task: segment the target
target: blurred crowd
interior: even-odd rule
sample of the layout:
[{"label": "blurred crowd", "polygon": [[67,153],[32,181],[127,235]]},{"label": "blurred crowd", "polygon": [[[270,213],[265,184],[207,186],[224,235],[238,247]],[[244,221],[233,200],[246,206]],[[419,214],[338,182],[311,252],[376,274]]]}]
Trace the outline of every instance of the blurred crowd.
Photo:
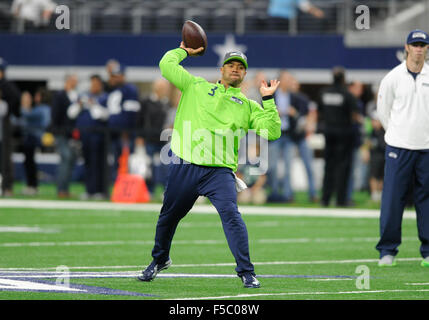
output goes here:
[{"label": "blurred crowd", "polygon": [[[25,91],[21,93],[15,85],[4,78],[6,64],[5,60],[0,66],[1,100],[0,106],[1,134],[0,138],[2,195],[9,196],[13,193],[13,171],[12,156],[13,152],[21,152],[24,156],[25,181],[26,186],[23,190],[24,195],[37,195],[39,190],[38,167],[35,158],[37,151],[54,151],[59,157],[55,180],[58,198],[69,198],[73,172],[79,159],[83,159],[84,167],[83,181],[85,186],[85,193],[81,195],[81,199],[107,199],[109,195],[109,186],[115,181],[119,170],[140,174],[146,179],[149,191],[153,192],[157,185],[163,186],[165,179],[165,168],[161,168],[160,151],[167,141],[160,141],[160,135],[163,129],[172,128],[177,104],[180,94],[165,79],[157,79],[152,83],[150,93],[141,97],[138,88],[133,84],[126,81],[126,67],[113,59],[107,62],[106,67],[107,79],[103,79],[101,75],[95,74],[86,79],[81,79],[75,74],[67,74],[64,79],[63,89],[55,92],[50,92],[44,87],[38,88],[33,92]],[[120,158],[125,154],[131,154],[124,168],[120,168]],[[78,90],[80,80],[88,86],[84,90]]]},{"label": "blurred crowd", "polygon": [[[295,76],[283,69],[278,76],[281,83],[274,96],[281,120],[282,136],[277,140],[268,143],[268,171],[261,174],[250,176],[249,171],[255,162],[247,163],[239,166],[238,175],[248,183],[249,189],[239,195],[240,202],[259,204],[267,202],[276,203],[292,203],[296,202],[292,178],[294,158],[299,158],[302,162],[307,177],[308,203],[319,203],[323,206],[330,206],[335,198],[334,206],[355,206],[354,191],[363,191],[369,193],[373,202],[380,202],[383,185],[385,141],[384,143],[384,132],[376,112],[376,89],[357,80],[346,81],[346,71],[341,67],[335,67],[332,72],[332,84],[320,89],[312,98],[302,92],[301,87]],[[319,155],[324,161],[324,169],[321,190],[317,190],[314,171],[315,149],[309,145],[314,134],[323,135],[325,143]],[[243,90],[249,98],[259,101],[258,90],[259,82],[267,76],[262,71],[257,73],[254,78],[243,86]],[[248,144],[248,159],[259,157],[260,144]]]},{"label": "blurred crowd", "polygon": [[[319,32],[336,33],[337,29],[340,9],[343,5],[338,1],[329,2],[317,1],[317,6],[308,0],[233,0],[199,1],[197,6],[194,0],[158,1],[135,1],[131,0],[119,1],[91,1],[69,0],[60,2],[51,0],[12,0],[9,8],[0,5],[0,29],[20,33],[48,32],[59,31],[56,22],[57,17],[64,23],[60,10],[56,10],[58,6],[67,6],[74,19],[73,26],[74,32],[93,32],[139,32],[174,32],[179,30],[184,21],[188,19],[196,21],[208,32],[233,32],[237,29],[242,29],[246,32],[288,32],[293,33],[315,31]],[[85,13],[89,23],[81,23],[76,14],[80,13],[82,9]],[[242,21],[237,22],[239,13]],[[68,31],[62,28],[63,33]],[[318,5],[324,6],[319,9]]]},{"label": "blurred crowd", "polygon": [[[59,158],[55,179],[58,198],[69,198],[73,172],[79,159],[84,161],[84,173],[81,179],[85,187],[85,193],[80,195],[81,199],[108,199],[110,187],[120,171],[142,175],[151,194],[158,188],[163,189],[166,181],[166,165],[162,163],[160,155],[168,140],[160,138],[162,130],[173,127],[175,113],[181,93],[165,79],[155,79],[148,94],[140,94],[138,88],[126,80],[126,67],[112,58],[106,64],[107,79],[95,73],[87,79],[81,79],[75,74],[67,74],[64,79],[63,89],[56,92],[50,92],[45,87],[38,88],[33,92],[25,91],[21,93],[13,83],[4,78],[7,62],[0,60],[0,116],[1,120],[0,141],[2,189],[3,195],[10,196],[13,190],[12,152],[20,152],[24,155],[25,187],[22,192],[26,195],[37,195],[39,191],[38,165],[35,157],[38,152],[55,152]],[[292,203],[296,201],[292,183],[293,161],[296,157],[301,160],[307,177],[308,201],[328,206],[335,197],[337,206],[353,206],[353,191],[368,191],[373,201],[380,201],[383,181],[384,157],[384,132],[377,118],[375,97],[372,88],[358,81],[345,82],[345,70],[339,66],[332,71],[332,84],[321,89],[312,99],[302,92],[300,84],[292,73],[282,69],[277,78],[282,82],[274,96],[281,120],[282,135],[279,139],[268,143],[267,169],[261,166],[261,155],[260,140],[249,138],[244,151],[246,160],[240,163],[237,175],[247,183],[248,189],[239,194],[239,202],[261,204],[268,202],[279,203]],[[250,98],[260,102],[259,88],[261,80],[267,78],[264,71],[258,71],[242,85],[242,91]],[[314,160],[316,156],[324,158],[325,165],[321,190],[315,185]],[[314,134],[324,135],[325,144],[317,155],[310,142]],[[121,166],[121,160],[127,154],[126,167]]]}]

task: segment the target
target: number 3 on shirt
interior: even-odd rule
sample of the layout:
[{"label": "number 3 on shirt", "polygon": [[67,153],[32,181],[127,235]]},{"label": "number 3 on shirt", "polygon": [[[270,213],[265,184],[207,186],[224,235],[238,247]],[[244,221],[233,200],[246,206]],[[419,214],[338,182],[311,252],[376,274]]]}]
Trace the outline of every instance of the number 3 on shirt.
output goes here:
[{"label": "number 3 on shirt", "polygon": [[207,95],[214,96],[216,88],[217,90],[218,88],[219,87],[215,87],[211,89],[211,93],[207,93],[209,94]]}]

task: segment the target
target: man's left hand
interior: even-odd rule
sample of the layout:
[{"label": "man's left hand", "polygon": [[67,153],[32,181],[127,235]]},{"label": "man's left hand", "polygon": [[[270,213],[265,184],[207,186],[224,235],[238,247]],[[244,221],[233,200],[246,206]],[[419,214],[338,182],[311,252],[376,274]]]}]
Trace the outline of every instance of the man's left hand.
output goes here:
[{"label": "man's left hand", "polygon": [[268,86],[267,82],[264,80],[263,79],[261,83],[260,90],[259,88],[262,97],[267,96],[273,95],[274,93],[277,89],[280,83],[280,81],[276,80],[271,80],[270,82],[270,86]]}]

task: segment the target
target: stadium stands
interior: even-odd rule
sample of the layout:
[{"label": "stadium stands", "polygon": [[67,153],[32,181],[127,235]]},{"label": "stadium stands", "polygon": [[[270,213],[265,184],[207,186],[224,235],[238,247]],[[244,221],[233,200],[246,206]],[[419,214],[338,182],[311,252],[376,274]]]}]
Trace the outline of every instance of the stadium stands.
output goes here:
[{"label": "stadium stands", "polygon": [[[73,33],[155,33],[175,32],[186,19],[193,19],[201,24],[207,32],[233,32],[237,34],[269,32],[289,32],[285,30],[275,30],[268,22],[267,8],[270,0],[147,0],[143,1],[133,0],[111,1],[87,0],[63,0],[56,3],[69,6],[73,27]],[[378,1],[336,0],[313,0],[312,3],[324,11],[326,17],[318,19],[302,11],[298,11],[298,16],[290,22],[289,33],[306,34],[310,33],[325,34],[344,34],[346,30],[355,28],[354,19],[357,15],[353,9],[359,5],[368,5],[371,9],[371,21],[382,21],[400,11],[418,4],[425,6],[424,1],[414,0],[382,0]],[[0,32],[8,32],[12,31],[20,33],[30,31],[26,26],[16,26],[16,22],[10,10],[11,0],[0,0]],[[56,30],[53,23],[39,31],[47,32]]]},{"label": "stadium stands", "polygon": [[[267,12],[269,0],[205,0],[201,1],[193,0],[147,0],[143,1],[131,0],[114,1],[82,0],[66,0],[56,3],[68,6],[70,10],[74,33],[127,33],[166,32],[177,31],[179,26],[187,19],[193,19],[201,24],[207,32],[234,32],[238,34],[268,32],[273,31],[267,21],[268,17]],[[386,17],[399,8],[405,8],[417,0],[400,1],[392,0],[373,1],[339,0],[313,0],[312,2],[325,12],[325,18],[317,19],[306,13],[299,11],[297,19],[291,22],[295,27],[297,33],[315,33],[342,34],[345,29],[352,26],[352,19],[345,18],[345,11],[350,15],[354,14],[353,10],[346,10],[359,4],[367,4],[371,6],[371,18],[381,18]],[[16,32],[25,32],[25,29],[14,27],[14,19],[10,11],[11,1],[0,0],[0,32],[8,32],[12,30]],[[39,31],[53,31],[55,25],[51,25]]]}]

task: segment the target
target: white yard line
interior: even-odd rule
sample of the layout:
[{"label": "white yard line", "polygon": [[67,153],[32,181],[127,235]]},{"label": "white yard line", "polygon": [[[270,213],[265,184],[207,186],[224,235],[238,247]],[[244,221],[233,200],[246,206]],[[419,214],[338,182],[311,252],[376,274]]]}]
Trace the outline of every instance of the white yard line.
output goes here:
[{"label": "white yard line", "polygon": [[[0,232],[33,232],[31,229],[35,230],[34,232],[49,231],[56,232],[65,229],[104,229],[108,228],[117,229],[140,229],[144,228],[155,229],[156,222],[146,223],[137,222],[131,223],[90,223],[74,224],[70,223],[58,224],[35,224],[31,225],[27,224],[26,225],[22,224],[12,226],[0,225]],[[223,227],[220,220],[217,222],[180,222],[180,228],[202,228]],[[246,226],[254,226],[266,228],[277,227],[283,225],[288,225],[284,222],[283,224],[278,221],[259,221],[257,222],[247,222]],[[30,231],[26,231],[27,228]]]},{"label": "white yard line", "polygon": [[[348,260],[324,260],[302,261],[281,261],[259,262],[253,262],[254,265],[301,265],[324,264],[343,264],[366,263],[374,263],[378,262],[378,259],[352,259]],[[147,265],[143,264],[142,265],[126,266],[67,266],[71,270],[79,270],[86,269],[84,270],[99,269],[141,269]],[[173,264],[170,268],[204,267],[214,267],[231,266],[235,266],[236,264],[231,262],[225,263],[216,263],[194,264]],[[56,270],[57,267],[47,267],[43,268],[0,268],[0,271],[33,271]],[[396,261],[419,261],[423,259],[416,257],[414,258],[397,258]]]},{"label": "white yard line", "polygon": [[[72,272],[67,274],[67,277],[72,278],[133,278],[138,276],[142,271],[127,271],[125,272]],[[16,271],[10,272],[1,272],[0,278],[47,278],[64,277],[64,273],[59,273],[54,271],[50,272],[37,272],[34,274],[27,271]],[[197,274],[175,273],[161,273],[157,275],[157,278],[237,278],[237,275],[233,274]],[[271,277],[276,277],[276,275],[271,275]],[[264,276],[266,278],[270,276]]]},{"label": "white yard line", "polygon": [[356,291],[351,291],[329,292],[294,292],[272,293],[250,294],[230,295],[222,296],[200,297],[193,297],[173,299],[167,299],[170,300],[201,300],[224,299],[229,299],[233,298],[237,299],[244,298],[260,297],[267,296],[288,296],[311,295],[336,295],[359,294],[386,293],[416,292],[429,292],[429,289],[414,290],[400,289],[394,290],[378,290]]},{"label": "white yard line", "polygon": [[321,281],[319,282],[328,281],[347,281],[354,280],[356,279],[346,278],[326,278],[321,279],[306,279],[309,281]]},{"label": "white yard line", "polygon": [[[161,204],[156,203],[142,204],[130,204],[103,202],[75,201],[39,200],[32,200],[0,199],[0,207],[5,208],[26,208],[49,209],[86,210],[103,210],[134,211],[159,212],[161,208]],[[256,206],[239,206],[240,212],[244,215],[260,215],[283,216],[298,216],[321,217],[358,218],[379,218],[379,210],[363,209],[333,208],[303,208]],[[218,214],[212,205],[195,205],[191,211],[192,213],[203,214]],[[415,211],[407,211],[403,214],[405,219],[415,219]]]},{"label": "white yard line", "polygon": [[57,233],[61,231],[57,228],[42,228],[38,226],[10,226],[0,225],[0,233]]},{"label": "white yard line", "polygon": [[[55,242],[51,241],[41,242],[18,242],[0,243],[0,247],[41,247],[64,246],[104,246],[127,245],[153,245],[153,240],[117,240],[113,241],[71,241]],[[251,240],[250,243],[271,244],[286,244],[309,243],[352,243],[373,242],[377,242],[379,238],[373,237],[358,237],[354,238],[295,238],[273,239],[261,239]],[[174,240],[173,245],[217,245],[226,243],[226,240],[221,240],[210,239],[206,240]],[[403,240],[410,241],[418,241],[417,237],[404,237]]]}]

